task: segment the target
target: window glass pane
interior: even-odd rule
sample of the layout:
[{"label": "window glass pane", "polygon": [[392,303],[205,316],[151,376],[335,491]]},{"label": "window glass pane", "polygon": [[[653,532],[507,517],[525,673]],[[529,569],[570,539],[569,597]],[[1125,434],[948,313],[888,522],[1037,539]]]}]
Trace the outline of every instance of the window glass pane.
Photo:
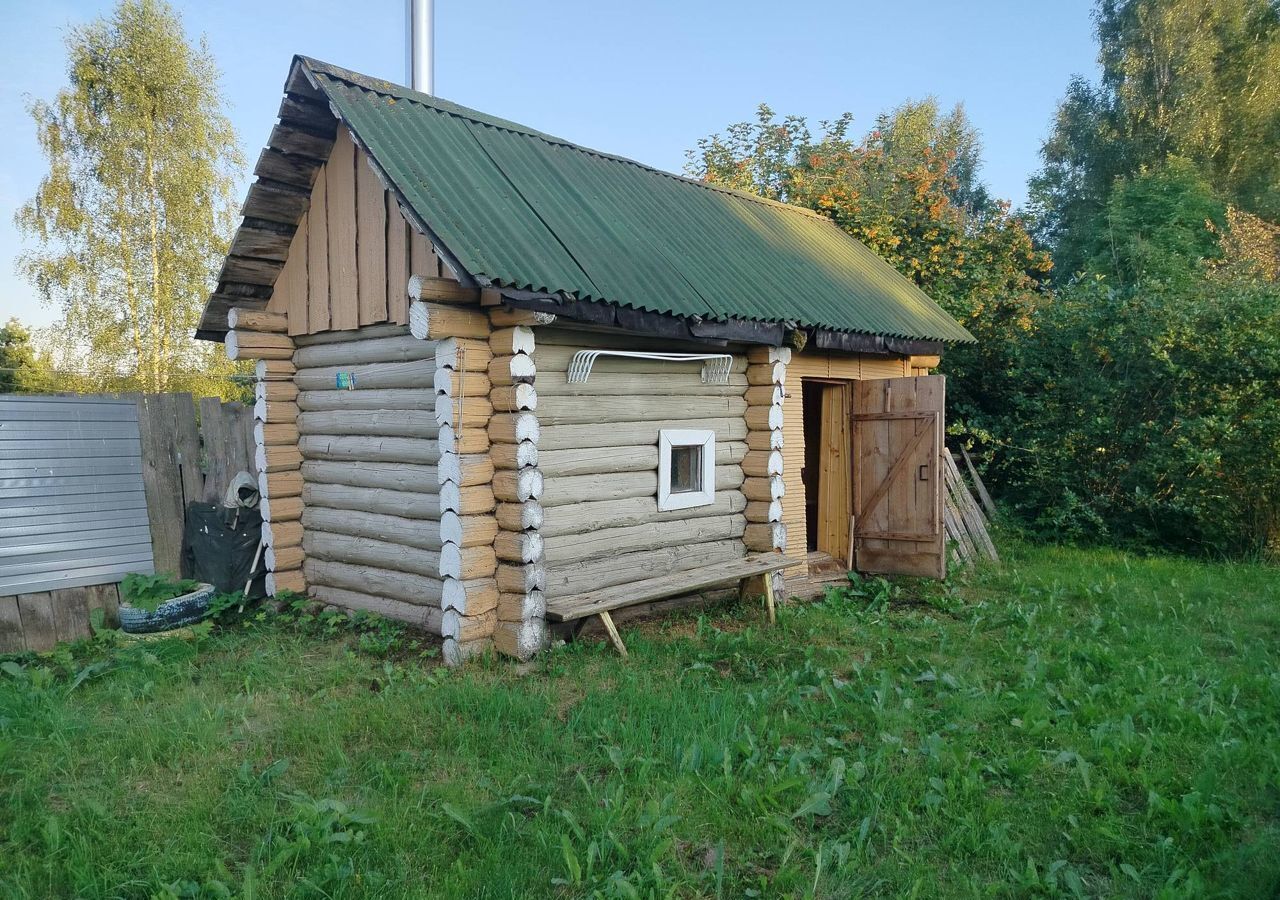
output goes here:
[{"label": "window glass pane", "polygon": [[671,451],[671,492],[676,493],[702,490],[702,445],[692,445],[690,446],[672,446]]}]

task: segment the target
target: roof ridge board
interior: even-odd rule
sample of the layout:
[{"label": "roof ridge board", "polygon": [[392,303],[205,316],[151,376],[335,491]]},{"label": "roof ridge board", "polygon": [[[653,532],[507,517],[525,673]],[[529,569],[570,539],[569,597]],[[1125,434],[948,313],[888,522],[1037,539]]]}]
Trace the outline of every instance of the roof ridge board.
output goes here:
[{"label": "roof ridge board", "polygon": [[600,158],[629,165],[660,176],[708,190],[749,200],[784,211],[830,222],[829,217],[815,211],[748,192],[676,174],[630,158],[585,146],[515,122],[487,114],[448,100],[419,92],[383,79],[379,79],[301,55],[296,57],[315,73],[342,81],[364,90],[415,103],[486,126],[539,139],[548,143]]}]

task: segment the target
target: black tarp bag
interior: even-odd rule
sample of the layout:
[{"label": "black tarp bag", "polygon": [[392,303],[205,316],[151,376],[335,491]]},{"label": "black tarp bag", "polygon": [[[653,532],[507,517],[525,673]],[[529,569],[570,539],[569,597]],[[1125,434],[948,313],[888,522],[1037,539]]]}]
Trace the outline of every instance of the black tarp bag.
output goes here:
[{"label": "black tarp bag", "polygon": [[213,584],[219,593],[238,593],[253,576],[245,599],[256,600],[266,596],[265,585],[266,568],[265,555],[258,552],[262,529],[262,517],[258,509],[249,507],[226,507],[213,504],[192,502],[187,507],[183,540],[182,563],[183,577]]}]

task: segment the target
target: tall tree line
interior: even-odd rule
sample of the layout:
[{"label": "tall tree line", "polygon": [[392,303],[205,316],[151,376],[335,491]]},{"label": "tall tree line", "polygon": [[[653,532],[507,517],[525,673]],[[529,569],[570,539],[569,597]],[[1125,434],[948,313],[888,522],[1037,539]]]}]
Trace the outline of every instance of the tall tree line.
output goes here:
[{"label": "tall tree line", "polygon": [[1043,149],[1043,168],[1030,180],[1030,209],[1020,214],[991,197],[981,182],[981,141],[961,108],[943,112],[933,100],[904,103],[856,138],[846,114],[812,132],[806,120],[761,107],[756,118],[701,140],[687,167],[692,175],[818,210],[893,263],[968,327],[980,343],[948,349],[941,371],[949,377],[949,440],[978,448],[1006,507],[1028,532],[1051,539],[1104,541],[1228,554],[1280,552],[1280,227],[1280,4],[1271,0],[1101,0],[1095,8],[1100,75],[1071,80]]},{"label": "tall tree line", "polygon": [[68,84],[51,101],[37,100],[29,106],[49,169],[32,199],[19,209],[15,222],[34,246],[19,258],[19,268],[45,301],[59,309],[62,318],[49,333],[49,349],[65,374],[63,389],[193,390],[206,394],[228,394],[232,368],[213,346],[194,341],[193,333],[217,266],[228,245],[234,214],[232,191],[243,162],[219,92],[219,73],[205,42],[188,43],[178,16],[163,0],[123,0],[108,17],[68,31]]},{"label": "tall tree line", "polygon": [[1095,82],[1079,76],[1070,83],[1043,151],[1044,168],[1029,182],[1038,238],[1053,250],[1059,281],[1085,270],[1098,255],[1093,236],[1108,229],[1108,204],[1117,182],[1165,165],[1172,158],[1185,161],[1184,172],[1194,170],[1219,201],[1271,222],[1280,221],[1280,5],[1272,0],[1102,0],[1096,10],[1100,76]]}]

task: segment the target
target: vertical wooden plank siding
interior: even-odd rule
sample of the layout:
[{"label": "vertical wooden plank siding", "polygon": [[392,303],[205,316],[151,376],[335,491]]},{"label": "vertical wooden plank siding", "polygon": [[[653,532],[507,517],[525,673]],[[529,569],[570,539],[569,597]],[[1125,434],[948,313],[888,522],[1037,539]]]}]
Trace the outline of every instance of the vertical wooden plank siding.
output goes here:
[{"label": "vertical wooden plank siding", "polygon": [[[307,333],[309,292],[308,275],[309,213],[304,215],[295,234],[288,253],[288,259],[279,279],[285,283],[285,298],[279,310],[287,314],[287,332],[291,335]],[[275,295],[273,291],[272,302],[274,310]]]},{"label": "vertical wooden plank siding", "polygon": [[357,222],[355,174],[356,168],[355,147],[346,129],[340,127],[326,168],[327,184],[327,204],[329,291],[329,326],[331,330],[353,330],[359,326],[357,259]]},{"label": "vertical wooden plank siding", "polygon": [[354,145],[346,130],[340,130],[328,163],[318,172],[308,207],[293,238],[284,267],[277,278],[267,310],[287,314],[290,337],[342,330],[386,322],[404,325],[409,323],[408,279],[413,274],[439,278],[442,268],[429,242],[410,226],[392,192],[384,190],[365,153]]},{"label": "vertical wooden plank siding", "polygon": [[307,254],[308,274],[307,333],[315,333],[328,330],[330,326],[329,302],[328,235],[328,166],[318,174],[313,191],[308,216]]},{"label": "vertical wooden plank siding", "polygon": [[401,214],[397,203],[389,191],[385,194],[386,214],[386,271],[387,275],[386,294],[388,319],[395,324],[408,324],[408,305],[407,284],[409,273],[408,226]]},{"label": "vertical wooden plank siding", "polygon": [[410,275],[437,276],[439,272],[439,267],[433,249],[424,236],[411,228],[410,232]]},{"label": "vertical wooden plank siding", "polygon": [[358,153],[355,162],[357,217],[357,268],[359,325],[364,325],[385,322],[388,318],[386,238],[386,201],[380,180],[369,164],[363,153]]}]

